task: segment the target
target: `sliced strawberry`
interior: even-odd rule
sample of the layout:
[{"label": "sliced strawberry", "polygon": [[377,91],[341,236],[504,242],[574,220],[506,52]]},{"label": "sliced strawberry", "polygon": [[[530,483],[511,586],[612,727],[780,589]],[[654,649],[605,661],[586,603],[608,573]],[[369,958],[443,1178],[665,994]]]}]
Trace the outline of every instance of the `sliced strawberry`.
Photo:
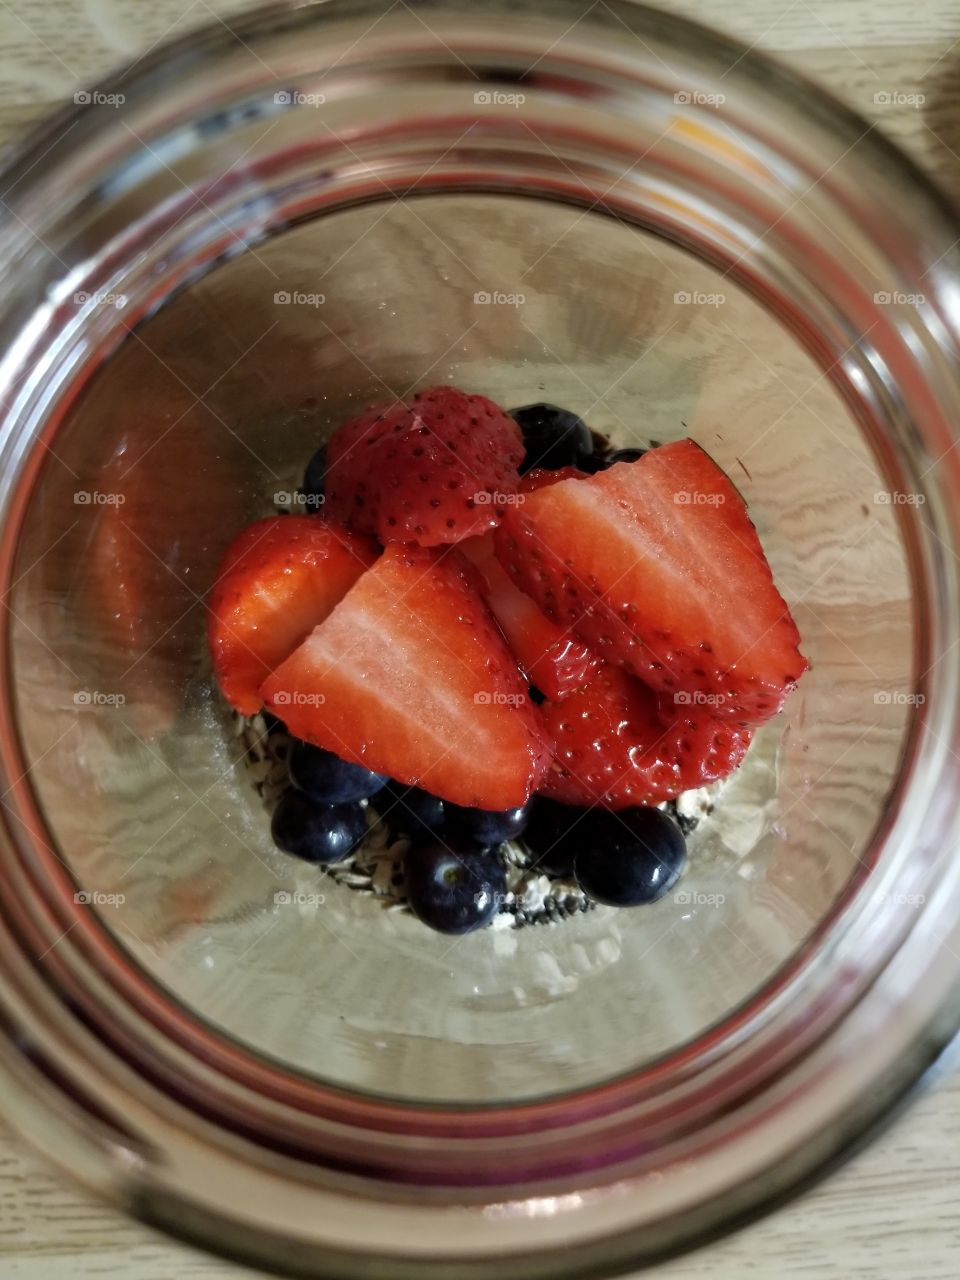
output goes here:
[{"label": "sliced strawberry", "polygon": [[605,663],[591,680],[559,704],[547,702],[540,708],[546,729],[556,740],[556,758],[542,781],[540,791],[564,803],[581,806],[600,804],[613,809],[656,804],[729,775],[742,762],[751,738],[751,731],[716,719],[700,704],[676,705],[662,698],[621,668]]},{"label": "sliced strawberry", "polygon": [[375,533],[382,542],[399,541],[431,546],[453,543],[495,527],[507,498],[516,493],[519,481],[517,468],[525,453],[521,434],[516,422],[490,400],[441,385],[418,392],[408,404],[396,402],[373,409],[342,425],[330,439],[327,457],[327,514],[361,531]]},{"label": "sliced strawberry", "polygon": [[[496,558],[492,532],[461,543],[461,549],[479,571],[484,583],[484,596],[527,680],[550,699],[560,700],[586,680],[598,668],[599,660],[573,632],[548,618],[529,596],[519,589]],[[571,466],[553,470],[535,468],[522,477],[519,491],[521,495],[568,478],[574,478],[583,474]]]},{"label": "sliced strawberry", "polygon": [[328,617],[263,685],[264,698],[293,734],[359,764],[463,806],[503,810],[521,805],[538,782],[551,756],[537,714],[515,665],[478,592],[475,573],[457,552],[411,548],[392,543]]},{"label": "sliced strawberry", "polygon": [[248,526],[227,549],[209,599],[208,639],[217,680],[226,699],[241,713],[252,716],[262,705],[259,689],[265,679],[324,619],[376,557],[375,544],[333,523],[308,516],[270,517]]},{"label": "sliced strawberry", "polygon": [[693,441],[685,440],[649,450],[642,458],[582,479],[569,479],[526,495],[523,503],[508,508],[496,537],[497,555],[517,583],[556,622],[570,627],[602,657],[626,666],[657,690],[709,693],[714,714],[741,723],[759,723],[776,713],[808,664],[799,651],[799,634],[785,602],[780,596],[741,497],[727,477]]},{"label": "sliced strawberry", "polygon": [[511,651],[529,682],[550,699],[560,700],[586,680],[597,668],[599,660],[575,635],[547,617],[533,601],[518,588],[495,557],[492,533],[480,538],[470,539],[461,544],[460,549],[479,571],[483,581],[483,594],[489,608],[504,634]]}]

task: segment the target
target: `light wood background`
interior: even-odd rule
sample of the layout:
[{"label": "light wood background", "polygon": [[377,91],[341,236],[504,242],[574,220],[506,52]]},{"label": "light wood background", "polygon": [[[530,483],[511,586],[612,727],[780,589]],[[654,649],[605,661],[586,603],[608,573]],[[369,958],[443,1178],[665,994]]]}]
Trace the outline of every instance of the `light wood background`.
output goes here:
[{"label": "light wood background", "polygon": [[[872,1147],[830,1180],[782,1211],[707,1250],[667,1265],[655,1273],[664,1280],[733,1280],[753,1276],[764,1279],[955,1280],[960,1274],[960,1078],[954,1076],[925,1095]],[[722,27],[749,43],[776,52],[835,92],[905,146],[960,199],[960,0],[707,0],[684,0],[669,7]],[[225,21],[250,5],[225,0],[0,0],[0,141],[16,138],[31,119],[159,40],[204,22]],[[63,1277],[118,1277],[122,1280],[237,1279],[249,1273],[165,1240],[69,1187],[11,1138],[0,1132],[0,1276],[39,1280]],[[893,94],[893,106],[876,102],[875,94]],[[920,105],[906,105],[902,96],[920,94]]]}]

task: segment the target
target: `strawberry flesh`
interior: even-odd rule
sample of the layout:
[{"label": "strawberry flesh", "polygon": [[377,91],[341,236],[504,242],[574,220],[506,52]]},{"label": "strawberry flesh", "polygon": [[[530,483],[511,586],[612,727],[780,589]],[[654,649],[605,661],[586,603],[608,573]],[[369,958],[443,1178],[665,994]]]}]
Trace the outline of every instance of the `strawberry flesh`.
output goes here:
[{"label": "strawberry flesh", "polygon": [[459,548],[480,572],[484,597],[526,679],[549,699],[560,700],[583,683],[598,668],[599,660],[574,633],[548,618],[531,598],[520,590],[506,572],[495,555],[492,533],[480,538],[468,539]]},{"label": "strawberry flesh", "polygon": [[342,425],[330,439],[327,457],[327,514],[362,532],[374,533],[382,543],[397,541],[426,546],[449,544],[484,532],[496,526],[506,500],[517,491],[524,448],[519,426],[491,400],[441,385],[419,391],[409,403],[396,402],[372,409]]},{"label": "strawberry flesh", "polygon": [[262,692],[267,703],[294,735],[358,764],[462,806],[504,811],[524,803],[541,777],[551,753],[517,667],[480,596],[475,572],[456,550],[422,549],[391,544],[327,618],[265,682]]},{"label": "strawberry flesh", "polygon": [[323,620],[377,556],[375,544],[332,522],[302,515],[261,519],[243,530],[226,551],[208,601],[208,640],[217,679],[224,696],[237,711],[253,716],[263,704],[258,690],[265,679]]},{"label": "strawberry flesh", "polygon": [[777,588],[740,494],[720,469],[693,441],[683,440],[650,450],[636,462],[618,464],[585,479],[567,479],[525,495],[524,502],[508,508],[494,538],[497,555],[516,583],[558,624],[571,628],[601,657],[626,667],[656,690],[671,696],[678,691],[708,694],[713,715],[742,724],[758,724],[778,712],[807,664],[798,649],[800,634]]},{"label": "strawberry flesh", "polygon": [[600,805],[614,809],[657,804],[729,775],[742,762],[751,738],[751,731],[715,718],[699,704],[677,704],[662,698],[622,668],[605,663],[590,680],[561,703],[546,702],[540,707],[546,730],[556,741],[556,756],[541,784],[541,792],[563,803],[580,806]]}]

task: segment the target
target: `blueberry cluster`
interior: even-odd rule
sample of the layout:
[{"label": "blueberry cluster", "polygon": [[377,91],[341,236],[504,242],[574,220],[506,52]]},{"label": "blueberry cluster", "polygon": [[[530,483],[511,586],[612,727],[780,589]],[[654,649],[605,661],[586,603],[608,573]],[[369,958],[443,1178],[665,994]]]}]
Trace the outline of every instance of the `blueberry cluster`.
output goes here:
[{"label": "blueberry cluster", "polygon": [[[410,842],[403,869],[408,907],[423,923],[443,933],[462,934],[485,926],[499,910],[511,910],[504,853],[506,841],[519,843],[528,869],[576,886],[593,901],[621,907],[653,903],[677,882],[685,862],[685,840],[675,820],[659,810],[637,808],[616,813],[601,809],[578,810],[538,796],[524,806],[499,813],[459,807],[415,787],[404,786],[307,743],[295,742],[289,756],[289,787],[279,800],[272,821],[272,837],[280,850],[314,864],[331,865],[345,861],[364,841],[374,812],[393,836]],[[575,911],[561,890],[544,918],[559,919]]]}]

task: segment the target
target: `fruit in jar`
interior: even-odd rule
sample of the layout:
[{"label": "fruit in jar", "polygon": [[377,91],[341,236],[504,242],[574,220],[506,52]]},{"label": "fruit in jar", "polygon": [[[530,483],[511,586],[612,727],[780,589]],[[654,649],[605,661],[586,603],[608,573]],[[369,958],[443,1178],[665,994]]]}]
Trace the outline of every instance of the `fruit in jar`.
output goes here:
[{"label": "fruit in jar", "polygon": [[515,663],[484,604],[469,564],[454,550],[410,548],[394,542],[360,578],[326,620],[265,681],[262,691],[267,707],[282,717],[294,736],[336,753],[342,758],[467,807],[504,810],[524,803],[541,777],[550,753],[540,722]]}]

